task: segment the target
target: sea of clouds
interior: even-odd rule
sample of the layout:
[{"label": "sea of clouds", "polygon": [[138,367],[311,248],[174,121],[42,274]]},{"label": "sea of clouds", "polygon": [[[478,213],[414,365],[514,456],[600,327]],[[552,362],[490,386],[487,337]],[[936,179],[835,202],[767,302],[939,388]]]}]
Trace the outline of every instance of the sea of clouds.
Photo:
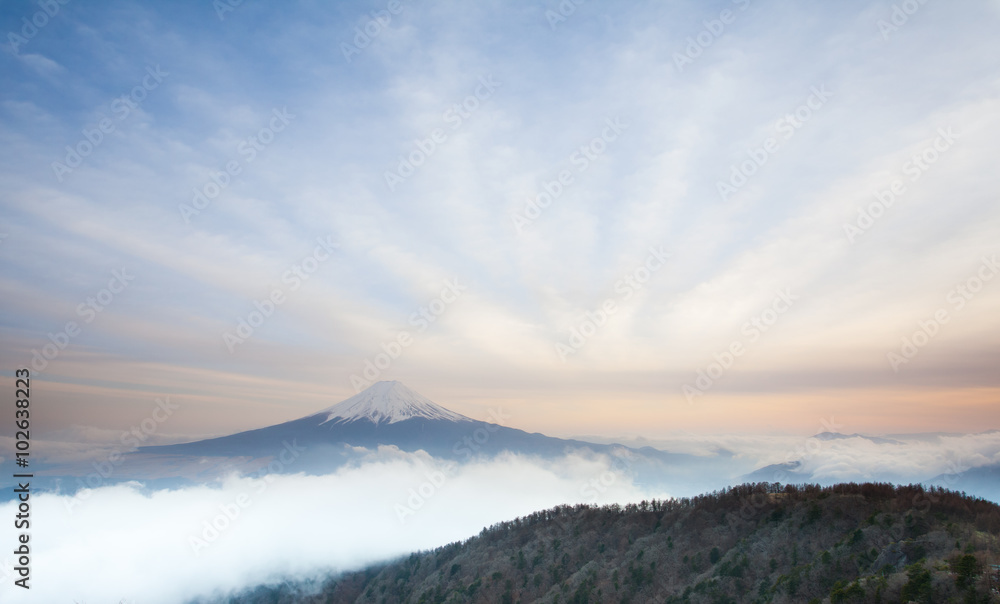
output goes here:
[{"label": "sea of clouds", "polygon": [[[688,494],[683,485],[640,486],[626,459],[582,451],[552,461],[512,454],[460,465],[388,446],[365,452],[350,466],[328,475],[280,474],[264,476],[232,476],[210,485],[151,492],[138,483],[101,487],[77,496],[39,493],[31,496],[31,590],[15,587],[16,503],[0,503],[0,602],[172,602],[229,593],[266,582],[310,578],[353,569],[474,536],[485,526],[565,503],[621,503]],[[811,482],[886,481],[909,483],[1000,463],[1000,431],[969,435],[913,435],[874,440],[859,436],[826,440],[814,437],[681,435],[655,442],[665,449],[712,456],[723,450],[732,453],[733,468],[758,468],[794,460],[800,462],[797,472]]]},{"label": "sea of clouds", "polygon": [[326,476],[272,475],[265,477],[232,476],[217,485],[142,493],[138,484],[92,489],[83,503],[64,495],[41,494],[31,498],[31,590],[14,587],[16,561],[11,554],[18,533],[12,527],[15,503],[0,505],[4,554],[0,559],[0,602],[109,602],[178,603],[197,596],[221,594],[273,580],[311,578],[323,573],[357,569],[372,563],[471,537],[488,525],[560,504],[625,502],[670,495],[662,492],[642,492],[615,460],[605,456],[571,455],[551,463],[512,454],[460,466],[384,446],[360,464]]}]

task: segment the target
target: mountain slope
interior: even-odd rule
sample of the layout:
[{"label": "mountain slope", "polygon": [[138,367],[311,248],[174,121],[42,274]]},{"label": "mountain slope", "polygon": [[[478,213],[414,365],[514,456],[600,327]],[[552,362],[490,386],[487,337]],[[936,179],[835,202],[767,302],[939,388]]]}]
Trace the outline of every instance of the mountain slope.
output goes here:
[{"label": "mountain slope", "polygon": [[847,484],[830,487],[779,487],[757,483],[691,499],[646,502],[620,507],[560,507],[489,527],[477,537],[381,566],[328,579],[320,585],[283,584],[257,588],[217,602],[436,603],[544,602],[548,603],[647,602],[906,602],[991,602],[984,570],[1000,546],[1000,506],[949,492],[883,484]]},{"label": "mountain slope", "polygon": [[996,501],[1000,501],[1000,464],[992,464],[969,469],[959,473],[951,474],[942,474],[929,480],[928,484],[966,493]]}]

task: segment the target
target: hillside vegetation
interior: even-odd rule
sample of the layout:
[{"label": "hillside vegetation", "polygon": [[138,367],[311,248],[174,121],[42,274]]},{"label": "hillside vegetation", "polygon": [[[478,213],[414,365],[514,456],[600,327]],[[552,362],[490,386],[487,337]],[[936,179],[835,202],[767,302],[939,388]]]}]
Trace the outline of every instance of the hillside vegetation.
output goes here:
[{"label": "hillside vegetation", "polygon": [[1000,563],[1000,505],[939,489],[883,484],[846,484],[826,487],[747,484],[690,499],[656,500],[627,505],[558,507],[494,525],[473,538],[405,558],[383,566],[330,579],[309,589],[298,583],[267,586],[224,600],[229,602],[390,603],[630,603],[831,602],[1000,602],[988,565]]}]

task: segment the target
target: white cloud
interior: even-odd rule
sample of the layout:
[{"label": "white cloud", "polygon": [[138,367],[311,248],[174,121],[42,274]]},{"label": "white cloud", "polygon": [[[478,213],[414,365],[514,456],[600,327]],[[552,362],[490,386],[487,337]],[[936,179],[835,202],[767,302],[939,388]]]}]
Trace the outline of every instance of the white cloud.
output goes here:
[{"label": "white cloud", "polygon": [[[386,447],[357,467],[326,476],[280,475],[263,478],[232,477],[219,487],[201,487],[144,494],[132,486],[100,487],[78,502],[67,496],[36,495],[31,498],[31,592],[14,587],[10,576],[0,582],[0,596],[6,602],[93,602],[130,601],[174,603],[198,595],[241,588],[284,575],[300,578],[323,572],[354,569],[367,564],[470,537],[490,524],[563,503],[582,502],[594,503],[623,502],[667,495],[661,492],[644,492],[605,458],[570,456],[550,464],[514,455],[454,468],[423,455],[403,454]],[[4,543],[15,543],[15,533],[8,522],[0,533]],[[13,518],[14,504],[0,505],[0,517]],[[214,537],[205,524],[214,522],[223,529]],[[203,539],[207,547],[194,549],[191,538]],[[586,484],[601,479],[602,492]],[[412,505],[412,514],[398,511]]]},{"label": "white cloud", "polygon": [[28,53],[17,55],[21,60],[31,68],[39,73],[39,75],[49,78],[65,73],[65,68],[54,60],[40,54]]}]

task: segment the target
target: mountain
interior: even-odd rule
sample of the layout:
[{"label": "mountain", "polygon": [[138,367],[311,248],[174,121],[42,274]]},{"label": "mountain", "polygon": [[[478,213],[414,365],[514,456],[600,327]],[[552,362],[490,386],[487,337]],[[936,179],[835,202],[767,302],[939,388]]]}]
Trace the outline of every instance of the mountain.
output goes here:
[{"label": "mountain", "polygon": [[966,493],[970,495],[980,497],[994,501],[1000,501],[1000,464],[993,464],[973,468],[957,473],[939,475],[929,480],[928,484]]},{"label": "mountain", "polygon": [[310,417],[327,416],[325,422],[347,423],[366,420],[375,424],[400,422],[415,418],[419,418],[457,422],[473,422],[470,418],[451,411],[440,406],[397,381],[382,381],[376,383],[364,391]]},{"label": "mountain", "polygon": [[532,602],[582,604],[605,602],[729,603],[746,602],[798,603],[805,602],[992,602],[987,571],[1000,544],[1000,505],[937,489],[869,483],[803,487],[748,484],[689,499],[655,500],[621,506],[561,506],[491,526],[476,537],[371,568],[307,583],[282,582],[195,604],[332,603],[495,603]]},{"label": "mountain", "polygon": [[442,407],[397,381],[383,381],[376,383],[360,393],[330,407],[304,417],[280,424],[217,438],[174,445],[140,447],[138,453],[168,455],[249,457],[267,457],[283,451],[288,443],[295,442],[296,446],[314,449],[340,448],[344,446],[373,448],[382,445],[392,445],[409,452],[423,450],[437,457],[465,460],[477,456],[490,456],[506,451],[543,455],[559,455],[574,447],[585,447],[609,452],[614,447],[553,438],[472,419]]},{"label": "mountain", "polygon": [[802,484],[812,482],[812,476],[801,471],[802,464],[799,460],[790,462],[774,464],[769,465],[739,477],[740,481],[746,483],[773,483],[775,482],[793,484]]},{"label": "mountain", "polygon": [[572,452],[611,455],[619,469],[631,475],[639,484],[669,481],[686,484],[683,493],[694,493],[720,487],[717,477],[730,461],[726,458],[713,458],[664,452],[650,447],[632,448],[616,444],[597,444],[577,440],[556,438],[469,418],[439,405],[397,381],[377,382],[360,393],[323,410],[292,421],[222,437],[174,445],[142,447],[127,460],[132,467],[147,467],[168,460],[176,467],[204,469],[206,459],[226,460],[226,464],[263,467],[272,463],[293,445],[299,453],[292,464],[279,464],[280,471],[319,473],[331,471],[357,457],[359,447],[369,451],[381,446],[393,446],[405,452],[423,451],[438,458],[462,462],[508,452],[545,458],[557,458]]},{"label": "mountain", "polygon": [[896,440],[886,438],[869,436],[856,433],[848,435],[831,432],[823,432],[812,437],[823,441],[857,438],[868,440],[876,444],[903,444]]},{"label": "mountain", "polygon": [[[674,495],[691,495],[724,486],[735,468],[750,462],[733,459],[733,455],[701,456],[666,452],[650,447],[628,447],[618,444],[556,438],[500,425],[506,417],[500,409],[495,412],[496,423],[476,420],[445,408],[397,381],[382,381],[330,407],[284,423],[211,439],[161,446],[141,446],[138,450],[94,461],[80,460],[36,463],[33,487],[39,490],[73,494],[88,488],[138,481],[146,491],[212,483],[234,472],[257,477],[270,473],[326,474],[351,463],[361,463],[381,447],[393,447],[409,453],[422,451],[438,459],[461,462],[494,457],[506,452],[557,462],[568,454],[607,456],[616,472],[629,477],[636,486],[656,488]],[[15,499],[13,489],[0,489],[0,502]]]}]

